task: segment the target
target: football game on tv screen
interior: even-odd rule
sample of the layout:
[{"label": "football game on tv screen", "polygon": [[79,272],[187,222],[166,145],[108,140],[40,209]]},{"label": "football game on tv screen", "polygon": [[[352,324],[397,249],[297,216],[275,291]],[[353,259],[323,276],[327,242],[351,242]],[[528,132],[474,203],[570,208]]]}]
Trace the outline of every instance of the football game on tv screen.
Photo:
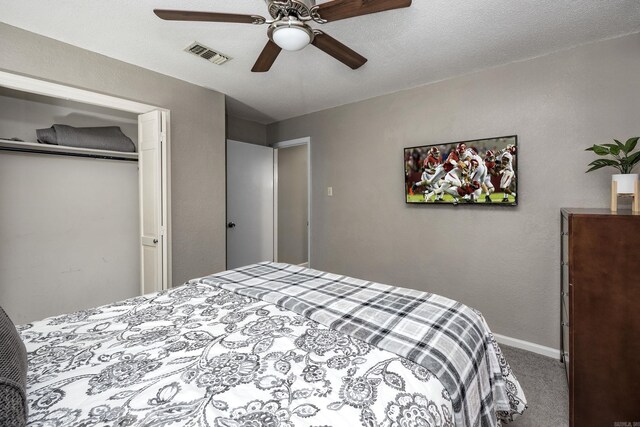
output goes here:
[{"label": "football game on tv screen", "polygon": [[475,204],[513,206],[517,205],[517,135],[432,145],[404,148],[405,184],[405,201],[410,204]]}]

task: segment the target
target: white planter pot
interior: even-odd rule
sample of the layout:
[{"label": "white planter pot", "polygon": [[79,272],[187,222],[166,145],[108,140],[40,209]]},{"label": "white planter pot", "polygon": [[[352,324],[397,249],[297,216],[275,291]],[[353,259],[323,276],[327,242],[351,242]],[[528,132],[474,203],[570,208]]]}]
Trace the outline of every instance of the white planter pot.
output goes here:
[{"label": "white planter pot", "polygon": [[638,180],[639,174],[613,174],[612,177],[612,181],[615,181],[617,184],[617,194],[623,194],[634,193],[635,183]]}]

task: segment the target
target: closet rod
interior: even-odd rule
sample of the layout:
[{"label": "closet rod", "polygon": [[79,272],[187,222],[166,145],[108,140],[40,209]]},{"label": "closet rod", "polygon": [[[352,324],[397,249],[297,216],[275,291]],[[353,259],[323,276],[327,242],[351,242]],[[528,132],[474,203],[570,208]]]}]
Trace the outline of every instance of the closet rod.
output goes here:
[{"label": "closet rod", "polygon": [[79,157],[100,159],[124,161],[129,161],[136,162],[139,160],[136,158],[120,157],[120,156],[109,154],[100,154],[86,153],[72,152],[54,151],[43,149],[30,148],[14,147],[0,146],[0,151],[7,151],[16,152],[31,153],[62,156]]}]

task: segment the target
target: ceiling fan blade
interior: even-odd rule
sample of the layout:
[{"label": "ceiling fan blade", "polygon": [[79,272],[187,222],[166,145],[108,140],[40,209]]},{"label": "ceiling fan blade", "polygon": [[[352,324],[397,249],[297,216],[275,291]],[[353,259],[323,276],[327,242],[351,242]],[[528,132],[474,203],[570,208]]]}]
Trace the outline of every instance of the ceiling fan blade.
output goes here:
[{"label": "ceiling fan blade", "polygon": [[266,19],[260,16],[251,15],[233,14],[210,12],[183,11],[181,10],[171,10],[155,9],[154,12],[159,18],[166,20],[189,21],[221,22],[234,23],[263,24]]},{"label": "ceiling fan blade", "polygon": [[312,44],[321,50],[353,69],[358,69],[367,62],[367,59],[340,42],[323,32],[316,30],[314,39]]},{"label": "ceiling fan blade", "polygon": [[319,4],[317,11],[321,19],[331,22],[338,20],[395,9],[409,7],[413,0],[333,0],[335,1]]},{"label": "ceiling fan blade", "polygon": [[254,72],[265,72],[269,70],[275,61],[282,49],[276,44],[273,41],[269,40],[261,53],[251,71]]}]

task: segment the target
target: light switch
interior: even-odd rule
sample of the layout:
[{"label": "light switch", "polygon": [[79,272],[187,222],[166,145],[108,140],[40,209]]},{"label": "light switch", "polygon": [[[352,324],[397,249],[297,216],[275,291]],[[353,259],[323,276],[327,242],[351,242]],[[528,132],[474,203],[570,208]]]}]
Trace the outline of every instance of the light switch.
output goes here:
[{"label": "light switch", "polygon": [[328,187],[327,190],[327,195],[331,197],[332,195],[333,197],[333,191],[332,187]]}]

